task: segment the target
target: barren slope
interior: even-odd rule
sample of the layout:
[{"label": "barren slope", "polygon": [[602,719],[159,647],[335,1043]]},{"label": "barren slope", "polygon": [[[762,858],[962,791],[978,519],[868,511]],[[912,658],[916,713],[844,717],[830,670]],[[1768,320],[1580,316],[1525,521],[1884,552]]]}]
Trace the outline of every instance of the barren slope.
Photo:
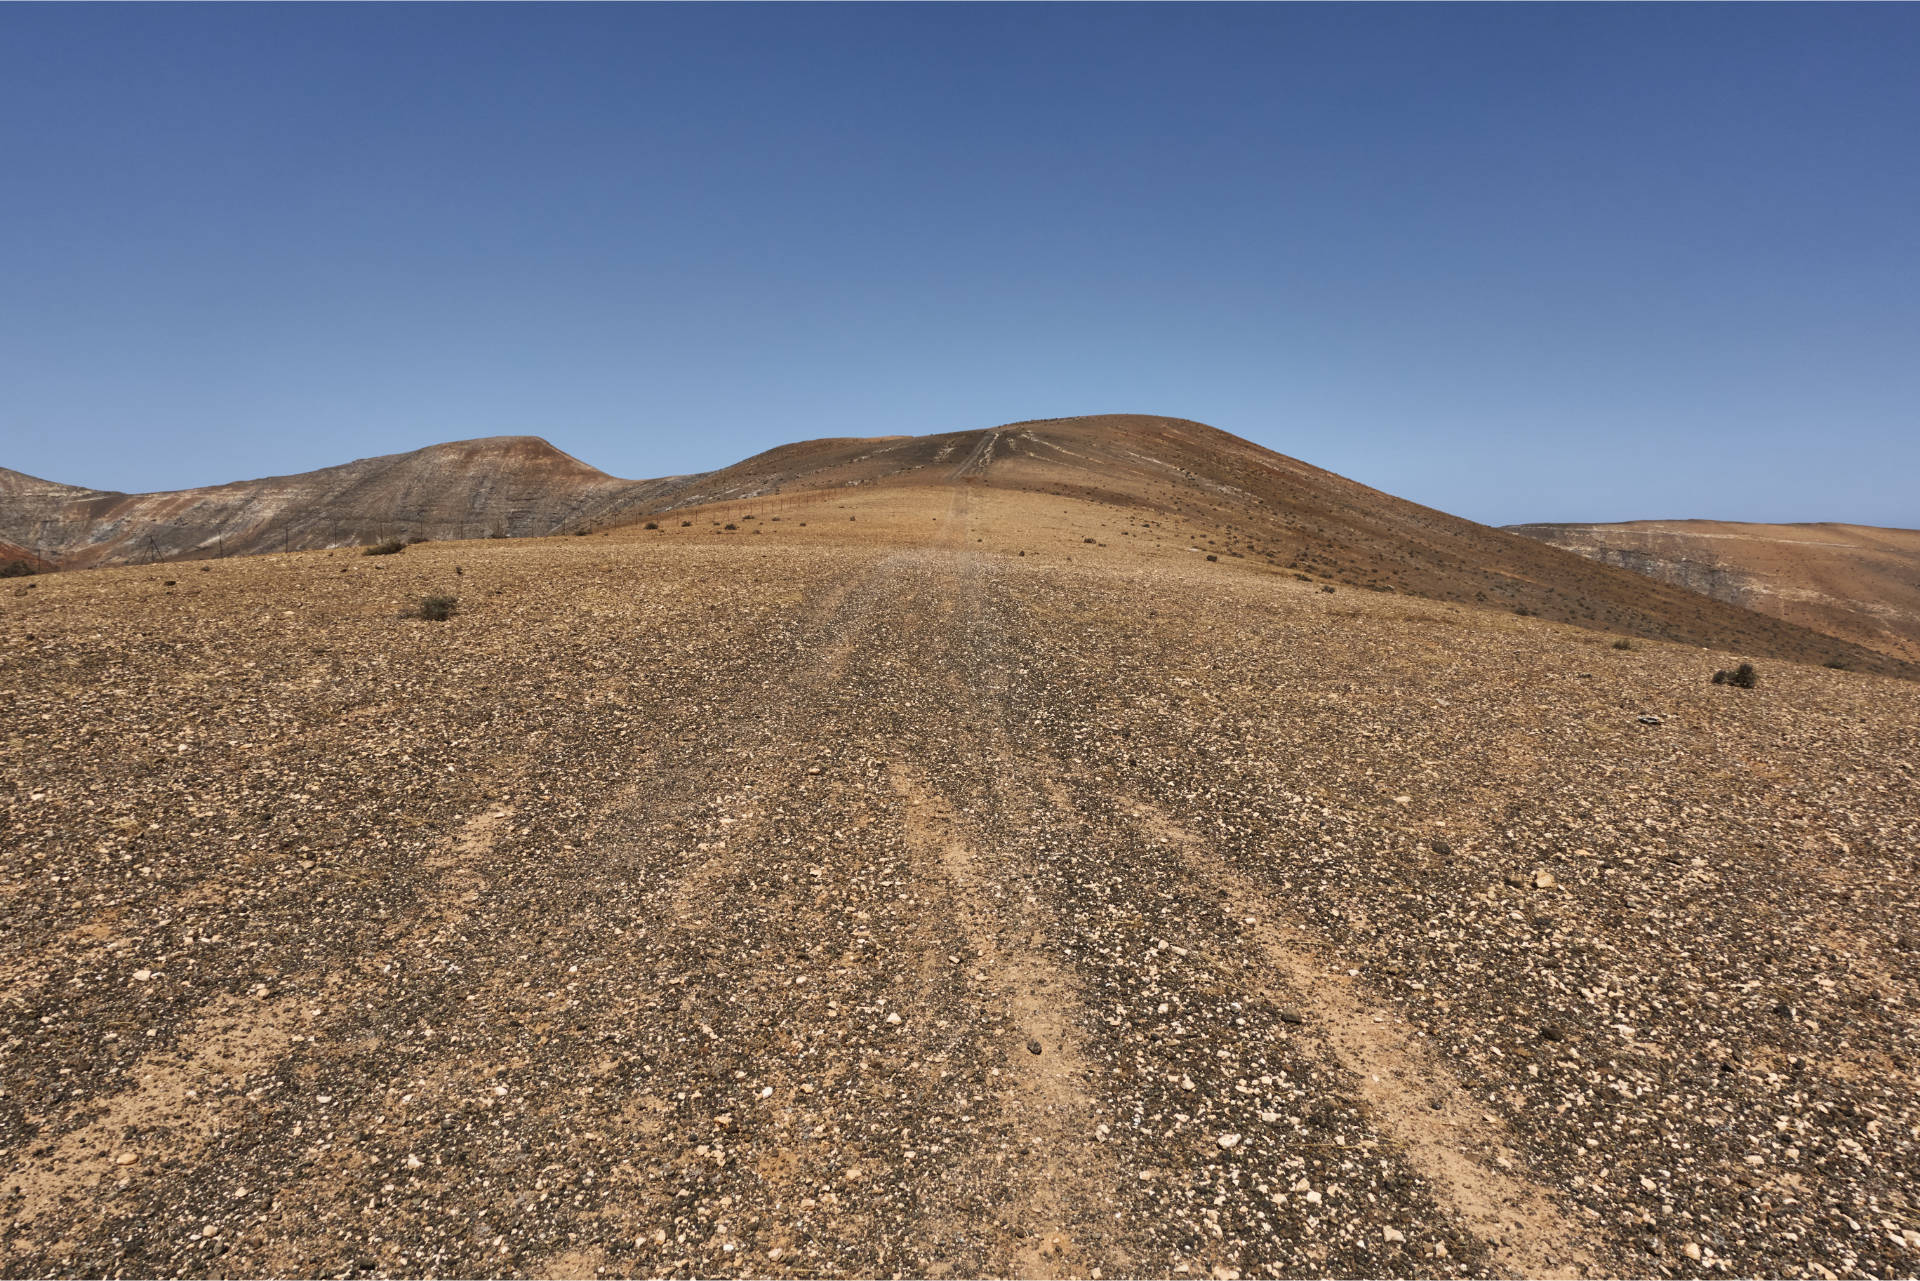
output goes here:
[{"label": "barren slope", "polygon": [[1707,521],[1641,521],[1598,525],[1539,524],[1510,527],[1514,532],[1912,662],[1920,662],[1920,531],[1828,523],[1786,525]]},{"label": "barren slope", "polygon": [[438,445],[305,473],[171,492],[132,495],[76,488],[0,469],[0,537],[66,569],[342,546],[391,538],[463,538],[546,535],[571,528],[609,509],[685,480],[623,481],[601,473],[536,437],[494,437]]},{"label": "barren slope", "polygon": [[693,503],[733,502],[822,488],[853,489],[949,483],[1082,498],[1134,511],[1152,522],[1130,534],[1149,547],[1184,552],[1187,548],[1341,584],[1494,607],[1626,634],[1813,662],[1838,659],[1863,670],[1920,675],[1910,656],[1873,649],[1662,582],[1399,499],[1197,422],[1141,415],[1102,415],[1018,423],[991,429],[934,436],[820,440],[785,446],[641,500],[630,520],[662,515]]},{"label": "barren slope", "polygon": [[[1602,635],[1507,613],[1314,584],[1151,544],[1162,514],[1007,487],[875,487],[699,512],[607,537],[423,545],[386,559],[323,552],[45,577],[0,597],[1,1152],[5,1274],[408,1275],[1898,1275],[1916,1258],[1916,876],[1920,686],[1870,675],[1763,661],[1756,691],[1707,682],[1732,656],[1659,643],[1616,651]],[[423,592],[457,593],[462,612],[439,625],[398,616]]]}]

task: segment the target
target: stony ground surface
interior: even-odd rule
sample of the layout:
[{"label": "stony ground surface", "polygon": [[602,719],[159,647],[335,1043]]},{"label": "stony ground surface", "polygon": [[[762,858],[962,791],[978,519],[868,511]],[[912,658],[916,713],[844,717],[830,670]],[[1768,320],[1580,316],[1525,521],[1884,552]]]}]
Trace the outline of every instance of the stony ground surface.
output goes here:
[{"label": "stony ground surface", "polygon": [[[41,577],[0,600],[0,1273],[174,1275],[1899,1276],[1918,1269],[1920,687],[1893,679],[1768,662],[1754,691],[1709,683],[1738,657],[1606,635],[1180,554],[1118,509],[938,486],[809,502],[603,538],[427,544],[387,558],[326,553]],[[401,617],[425,593],[460,597],[448,622]]]}]

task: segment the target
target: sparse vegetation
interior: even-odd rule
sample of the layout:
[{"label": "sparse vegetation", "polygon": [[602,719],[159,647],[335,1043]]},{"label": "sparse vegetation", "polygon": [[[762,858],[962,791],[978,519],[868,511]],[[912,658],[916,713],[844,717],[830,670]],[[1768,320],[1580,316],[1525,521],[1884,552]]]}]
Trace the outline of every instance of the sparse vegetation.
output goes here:
[{"label": "sparse vegetation", "polygon": [[1636,647],[1630,639],[1624,638],[1616,639],[1612,644],[1612,648],[1616,650],[1627,651],[1633,651]]},{"label": "sparse vegetation", "polygon": [[406,544],[398,539],[390,539],[365,548],[363,555],[367,556],[388,555],[398,554],[404,551]]},{"label": "sparse vegetation", "polygon": [[457,610],[458,599],[450,595],[431,595],[422,597],[413,616],[427,621],[445,621],[451,618]]},{"label": "sparse vegetation", "polygon": [[643,528],[646,530],[658,530],[660,527],[657,521],[649,521],[644,524]]},{"label": "sparse vegetation", "polygon": [[1757,685],[1757,673],[1752,663],[1744,661],[1731,671],[1721,670],[1716,671],[1713,677],[1713,683],[1717,685],[1729,685],[1744,689],[1754,689]]},{"label": "sparse vegetation", "polygon": [[17,559],[0,565],[0,578],[16,578],[32,576],[40,572],[28,562],[24,560]]},{"label": "sparse vegetation", "polygon": [[1852,671],[1852,662],[1842,657],[1837,656],[1827,660],[1824,665],[1826,668],[1842,671]]}]

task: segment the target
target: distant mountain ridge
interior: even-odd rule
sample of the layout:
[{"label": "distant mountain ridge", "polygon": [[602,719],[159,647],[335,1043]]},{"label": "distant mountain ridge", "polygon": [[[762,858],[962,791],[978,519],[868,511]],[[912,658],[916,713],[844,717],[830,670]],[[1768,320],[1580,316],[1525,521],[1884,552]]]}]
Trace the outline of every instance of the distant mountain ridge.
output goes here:
[{"label": "distant mountain ridge", "polygon": [[65,485],[0,468],[0,538],[64,569],[342,546],[395,538],[522,537],[559,533],[683,480],[635,481],[611,477],[534,436],[502,436],[446,443],[308,472],[169,492],[129,494]]}]

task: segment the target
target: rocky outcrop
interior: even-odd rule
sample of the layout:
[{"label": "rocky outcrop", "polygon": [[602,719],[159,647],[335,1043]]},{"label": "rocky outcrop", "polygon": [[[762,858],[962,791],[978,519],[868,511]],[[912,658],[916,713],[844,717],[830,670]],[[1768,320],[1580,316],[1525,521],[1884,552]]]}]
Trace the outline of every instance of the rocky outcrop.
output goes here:
[{"label": "rocky outcrop", "polygon": [[1756,594],[1752,576],[1728,566],[1688,555],[1680,548],[1653,542],[1643,546],[1621,545],[1593,527],[1561,525],[1523,525],[1507,527],[1510,531],[1609,564],[1736,605],[1750,607]]}]

